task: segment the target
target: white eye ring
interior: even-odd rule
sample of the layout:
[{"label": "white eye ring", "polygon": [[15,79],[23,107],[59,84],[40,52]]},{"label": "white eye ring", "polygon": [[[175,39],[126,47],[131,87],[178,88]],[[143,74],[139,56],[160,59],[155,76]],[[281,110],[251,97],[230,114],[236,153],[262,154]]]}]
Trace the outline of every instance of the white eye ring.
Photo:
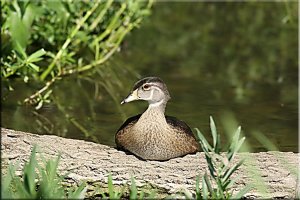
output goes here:
[{"label": "white eye ring", "polygon": [[146,85],[143,85],[142,89],[145,90],[150,90],[150,87],[152,87],[148,84],[144,84]]}]

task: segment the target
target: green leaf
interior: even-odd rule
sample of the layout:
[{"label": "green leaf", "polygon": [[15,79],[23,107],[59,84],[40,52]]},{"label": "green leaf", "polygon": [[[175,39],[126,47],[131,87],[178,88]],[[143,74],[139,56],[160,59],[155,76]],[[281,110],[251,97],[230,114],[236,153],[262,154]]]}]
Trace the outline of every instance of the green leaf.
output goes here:
[{"label": "green leaf", "polygon": [[14,186],[17,192],[14,194],[15,198],[24,198],[33,199],[36,197],[34,197],[30,194],[28,192],[25,187],[23,182],[22,182],[20,177],[15,177],[14,180]]},{"label": "green leaf", "polygon": [[37,7],[36,7],[32,4],[29,3],[22,18],[22,21],[27,30],[29,30],[30,29],[34,19],[35,19],[36,16],[38,12],[37,11]]},{"label": "green leaf", "polygon": [[252,186],[251,185],[247,185],[231,198],[232,199],[241,199],[246,193],[252,189]]},{"label": "green leaf", "polygon": [[111,199],[115,199],[115,189],[113,183],[112,176],[109,172],[108,179],[108,186],[109,198]]},{"label": "green leaf", "polygon": [[236,152],[237,153],[241,147],[244,142],[245,138],[246,137],[244,137],[240,139],[236,145],[234,149],[234,155],[233,153],[231,160],[234,156]]},{"label": "green leaf", "polygon": [[103,21],[103,17],[104,17],[107,11],[110,7],[113,2],[113,0],[107,0],[103,8],[102,6],[100,9],[101,11],[90,26],[89,29],[92,30],[96,27],[97,27],[97,25]]},{"label": "green leaf", "polygon": [[213,138],[213,147],[216,153],[218,153],[218,145],[217,147],[218,136],[215,124],[213,119],[211,115],[210,118],[210,125],[211,131]]},{"label": "green leaf", "polygon": [[199,179],[199,174],[196,178],[196,200],[200,200],[201,198],[200,184],[198,183],[200,182]]},{"label": "green leaf", "polygon": [[50,96],[52,92],[52,90],[48,90],[47,92],[43,97],[44,101],[45,100],[50,97]]},{"label": "green leaf", "polygon": [[57,160],[49,160],[46,165],[46,169],[48,176],[49,180],[54,180],[56,178],[57,174],[58,164],[61,156],[59,154],[56,159]]},{"label": "green leaf", "polygon": [[16,175],[15,174],[16,168],[11,164],[9,164],[8,171],[7,175],[1,178],[1,198],[6,199],[12,199],[13,197],[13,196],[10,185],[11,185],[13,180]]},{"label": "green leaf", "polygon": [[213,149],[207,141],[203,135],[198,128],[195,128],[197,136],[199,140],[200,144],[202,147],[203,151],[208,152],[213,152]]},{"label": "green leaf", "polygon": [[231,188],[232,187],[234,183],[237,183],[235,182],[241,178],[241,175],[238,176],[233,179],[229,179],[225,182],[224,183],[224,187],[229,188]]},{"label": "green leaf", "polygon": [[38,166],[40,174],[42,174],[42,178],[40,182],[40,186],[38,192],[38,198],[47,199],[58,199],[65,198],[66,196],[64,190],[62,186],[62,177],[61,177],[57,174],[58,166],[60,158],[59,154],[55,160],[51,160],[45,161],[42,157],[42,159],[45,164],[45,168],[40,168],[42,167]]},{"label": "green leaf", "polygon": [[212,159],[210,155],[205,155],[208,166],[211,176],[215,179],[215,173],[216,171],[214,165],[212,161]]},{"label": "green leaf", "polygon": [[156,191],[152,190],[151,192],[147,197],[147,199],[157,199],[156,195]]},{"label": "green leaf", "polygon": [[34,70],[37,72],[39,72],[39,66],[36,65],[32,63],[29,63],[29,66]]},{"label": "green leaf", "polygon": [[18,41],[15,41],[14,46],[15,44],[15,51],[19,53],[19,55],[20,53],[22,57],[17,57],[23,61],[24,60],[27,58],[27,55],[24,48],[22,47]]},{"label": "green leaf", "polygon": [[224,192],[223,184],[222,183],[220,179],[219,178],[218,176],[217,178],[217,182],[216,180],[217,186],[217,196],[222,199],[225,199]]},{"label": "green leaf", "polygon": [[83,183],[73,192],[69,191],[68,199],[84,199],[84,197],[85,197],[88,186],[84,183]]},{"label": "green leaf", "polygon": [[16,12],[18,17],[21,18],[22,16],[21,8],[20,7],[18,3],[18,1],[12,1],[12,5]]},{"label": "green leaf", "polygon": [[[232,159],[235,153],[236,148],[238,145],[239,139],[241,128],[242,127],[238,127],[238,128],[235,133],[232,139],[229,149],[227,156],[229,161]],[[242,139],[241,139],[241,140],[245,141]]]},{"label": "green leaf", "polygon": [[224,176],[222,180],[224,182],[226,182],[229,178],[230,180],[230,176],[243,164],[244,160],[242,160],[240,161],[232,167],[227,170],[224,174]]},{"label": "green leaf", "polygon": [[44,103],[43,99],[40,99],[40,100],[37,106],[35,106],[35,109],[38,110],[43,106],[43,101]]},{"label": "green leaf", "polygon": [[202,189],[203,199],[208,199],[209,197],[209,193],[207,184],[206,183],[204,175],[202,178]]},{"label": "green leaf", "polygon": [[30,36],[29,31],[24,24],[21,19],[16,12],[11,12],[11,13],[8,20],[9,20],[9,24],[12,40],[13,41],[14,41],[15,50],[19,51],[18,50],[16,47],[16,44],[19,43],[22,49],[25,50],[28,43],[29,37]]},{"label": "green leaf", "polygon": [[40,58],[47,53],[46,52],[43,48],[39,50],[30,55],[26,60],[28,63],[36,62],[41,60],[44,58]]},{"label": "green leaf", "polygon": [[139,195],[138,199],[144,199],[145,193],[146,192],[142,191],[139,193]]},{"label": "green leaf", "polygon": [[24,169],[23,174],[24,172],[24,186],[27,192],[30,196],[30,197],[35,198],[36,196],[36,186],[35,179],[37,175],[35,171],[36,165],[37,165],[36,156],[36,146],[34,146],[30,157],[29,163],[26,163]]},{"label": "green leaf", "polygon": [[213,195],[214,191],[209,180],[207,173],[205,171],[204,177],[203,177],[208,190],[211,195],[212,193]]},{"label": "green leaf", "polygon": [[[186,189],[184,189],[183,194],[185,195],[185,199],[193,199],[193,196],[191,192]],[[142,199],[142,198],[141,197],[141,199]]]},{"label": "green leaf", "polygon": [[129,198],[130,200],[137,199],[138,195],[137,197],[137,189],[134,178],[132,177],[131,176],[131,180],[130,193],[130,197]]},{"label": "green leaf", "polygon": [[71,16],[69,11],[68,11],[64,5],[63,1],[55,1],[52,0],[45,2],[47,9],[48,7],[50,11],[51,10],[55,11],[56,14],[55,15],[58,20],[61,21],[64,28],[66,27],[68,20]]},{"label": "green leaf", "polygon": [[109,174],[108,177],[108,185],[109,197],[112,198],[113,198],[114,194],[114,188],[111,174]]}]

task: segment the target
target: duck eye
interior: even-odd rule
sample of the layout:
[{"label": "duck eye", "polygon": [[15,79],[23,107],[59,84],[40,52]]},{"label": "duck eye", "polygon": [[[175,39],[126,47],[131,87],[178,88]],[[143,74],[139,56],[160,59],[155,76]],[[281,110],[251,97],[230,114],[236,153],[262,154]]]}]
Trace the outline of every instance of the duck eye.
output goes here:
[{"label": "duck eye", "polygon": [[149,90],[150,89],[150,85],[146,84],[143,86],[143,90]]}]

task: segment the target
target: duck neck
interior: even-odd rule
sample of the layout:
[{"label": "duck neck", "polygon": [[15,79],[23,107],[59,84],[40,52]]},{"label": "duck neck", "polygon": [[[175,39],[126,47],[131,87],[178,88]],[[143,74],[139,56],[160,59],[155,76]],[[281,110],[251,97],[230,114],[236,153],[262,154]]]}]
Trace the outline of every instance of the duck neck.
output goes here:
[{"label": "duck neck", "polygon": [[159,111],[164,114],[167,102],[167,100],[166,102],[163,98],[163,100],[156,102],[149,102],[149,105],[147,110],[155,110]]},{"label": "duck neck", "polygon": [[164,116],[166,104],[168,102],[162,101],[160,102],[149,102],[149,105],[147,109],[142,115],[140,119],[141,121],[145,120],[153,122],[157,122],[166,123],[165,114]]}]

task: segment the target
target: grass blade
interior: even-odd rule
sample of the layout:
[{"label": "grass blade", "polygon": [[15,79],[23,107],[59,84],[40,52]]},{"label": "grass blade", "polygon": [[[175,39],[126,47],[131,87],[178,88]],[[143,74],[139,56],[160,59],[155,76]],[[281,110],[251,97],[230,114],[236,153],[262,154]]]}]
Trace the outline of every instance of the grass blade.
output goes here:
[{"label": "grass blade", "polygon": [[226,182],[235,171],[243,164],[244,160],[242,160],[240,161],[232,167],[227,170],[224,174],[224,176],[222,180],[224,182]]},{"label": "grass blade", "polygon": [[1,198],[6,199],[12,199],[13,197],[11,189],[11,187],[10,187],[15,176],[16,167],[10,164],[9,163],[8,171],[7,175],[1,179]]},{"label": "grass blade", "polygon": [[112,176],[109,172],[108,179],[108,187],[109,197],[110,199],[114,199],[114,187],[112,179]]},{"label": "grass blade", "polygon": [[88,186],[84,183],[81,184],[81,185],[72,192],[69,192],[68,199],[84,199]]},{"label": "grass blade", "polygon": [[213,144],[214,152],[218,153],[218,136],[215,124],[213,119],[211,115],[210,117],[210,127],[213,139]]},{"label": "grass blade", "polygon": [[36,156],[36,146],[34,146],[32,150],[32,152],[30,158],[29,163],[25,164],[24,171],[23,169],[24,179],[24,187],[25,189],[32,198],[35,198],[36,194],[36,186],[35,179],[37,175],[35,171],[37,165]]},{"label": "grass blade", "polygon": [[137,199],[138,195],[137,197],[137,189],[136,185],[135,180],[132,176],[131,178],[131,182],[130,191],[130,195],[129,199],[134,200],[132,199]]},{"label": "grass blade", "polygon": [[236,194],[231,198],[233,199],[241,199],[246,193],[252,189],[252,186],[250,185],[245,186],[243,189],[242,189]]},{"label": "grass blade", "polygon": [[209,180],[207,173],[205,171],[204,180],[204,181],[210,194],[213,194],[214,192],[214,191]]},{"label": "grass blade", "polygon": [[196,199],[199,200],[201,199],[201,194],[199,182],[199,176],[197,176],[196,179]]},{"label": "grass blade", "polygon": [[[202,180],[202,198],[204,199],[208,199],[209,198],[209,194],[208,187],[205,180],[205,178],[203,175]],[[200,198],[198,199],[201,199],[201,195]]]},{"label": "grass blade", "polygon": [[35,52],[28,57],[26,61],[29,63],[40,61],[42,58],[43,60],[42,56],[46,54],[46,52],[43,48]]},{"label": "grass blade", "polygon": [[197,136],[199,140],[200,145],[201,145],[203,150],[206,152],[213,152],[213,148],[211,146],[207,141],[201,132],[196,128],[195,128]]},{"label": "grass blade", "polygon": [[225,199],[224,190],[223,184],[222,183],[220,179],[219,178],[218,176],[216,181],[217,185],[217,194],[216,194],[218,198]]},{"label": "grass blade", "polygon": [[238,144],[241,128],[242,127],[238,127],[238,128],[235,133],[232,139],[228,152],[227,156],[229,161],[230,160],[233,158],[233,157],[235,153],[235,150],[237,146],[237,142]]}]

